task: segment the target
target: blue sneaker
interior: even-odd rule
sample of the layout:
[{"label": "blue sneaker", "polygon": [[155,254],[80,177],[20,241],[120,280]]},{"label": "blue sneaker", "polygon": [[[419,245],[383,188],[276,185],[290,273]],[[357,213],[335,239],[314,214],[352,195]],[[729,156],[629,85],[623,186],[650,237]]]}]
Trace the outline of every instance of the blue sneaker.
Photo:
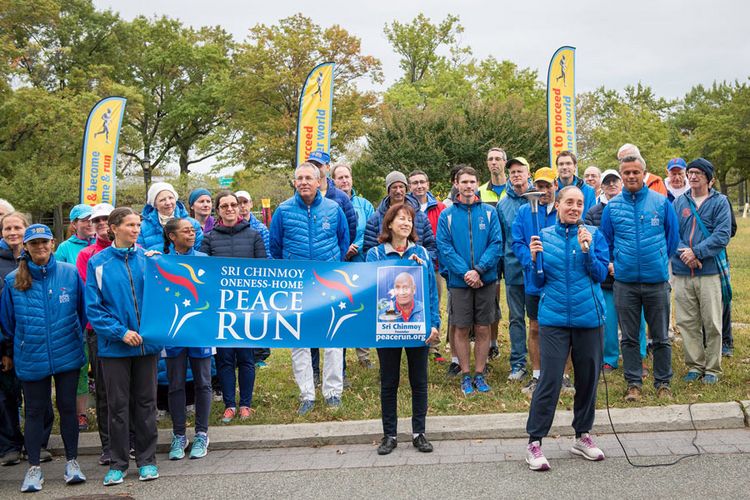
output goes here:
[{"label": "blue sneaker", "polygon": [[190,459],[197,459],[205,457],[207,454],[209,442],[209,438],[207,434],[202,432],[198,432],[195,436],[193,444],[191,450],[190,455]]},{"label": "blue sneaker", "polygon": [[690,371],[681,379],[685,382],[690,383],[696,381],[701,378],[701,373],[696,371]]},{"label": "blue sneaker", "polygon": [[341,398],[334,396],[331,397],[326,399],[326,403],[329,408],[334,410],[340,408],[342,404]]},{"label": "blue sneaker", "polygon": [[159,478],[158,469],[157,465],[146,465],[139,468],[139,481],[147,481],[154,480]]},{"label": "blue sneaker", "polygon": [[66,484],[74,484],[81,483],[86,481],[86,476],[82,472],[77,460],[73,459],[66,462],[64,477]]},{"label": "blue sneaker", "polygon": [[513,367],[510,373],[507,378],[508,381],[516,382],[520,381],[524,379],[527,373],[524,367],[519,366]]},{"label": "blue sneaker", "polygon": [[123,483],[123,481],[127,474],[127,472],[113,469],[110,469],[105,476],[103,482],[103,486],[109,486]]},{"label": "blue sneaker", "polygon": [[461,386],[462,392],[463,390],[464,395],[469,395],[473,393],[474,392],[473,381],[471,376],[469,375],[464,375],[462,381]]},{"label": "blue sneaker", "polygon": [[30,466],[24,478],[21,488],[21,492],[34,492],[41,491],[44,480],[43,474],[40,466]]},{"label": "blue sneaker", "polygon": [[473,383],[474,387],[480,392],[484,393],[490,391],[491,389],[486,382],[484,376],[480,374],[476,374],[474,378]]},{"label": "blue sneaker", "polygon": [[716,384],[718,381],[718,376],[713,374],[705,374],[702,379],[702,383],[704,384],[711,385]]},{"label": "blue sneaker", "polygon": [[185,456],[185,449],[187,449],[189,443],[187,438],[183,435],[173,435],[170,451],[168,456],[169,460],[182,460]]},{"label": "blue sneaker", "polygon": [[255,367],[258,368],[267,368],[268,366],[268,364],[264,361],[256,361],[255,363]]},{"label": "blue sneaker", "polygon": [[310,400],[303,400],[300,405],[298,411],[299,416],[303,416],[310,412],[313,409],[314,405],[314,401]]},{"label": "blue sneaker", "polygon": [[722,356],[725,357],[732,357],[733,355],[733,347],[727,345],[723,345],[725,346],[722,346]]}]

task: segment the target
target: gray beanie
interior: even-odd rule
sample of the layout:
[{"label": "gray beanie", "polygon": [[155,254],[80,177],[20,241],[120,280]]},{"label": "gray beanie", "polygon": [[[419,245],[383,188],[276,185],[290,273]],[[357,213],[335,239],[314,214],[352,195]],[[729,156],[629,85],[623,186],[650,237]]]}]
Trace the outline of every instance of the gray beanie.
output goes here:
[{"label": "gray beanie", "polygon": [[386,186],[386,194],[389,190],[390,186],[394,183],[398,182],[402,182],[406,186],[408,186],[407,180],[405,175],[398,171],[392,171],[387,175],[385,180]]}]

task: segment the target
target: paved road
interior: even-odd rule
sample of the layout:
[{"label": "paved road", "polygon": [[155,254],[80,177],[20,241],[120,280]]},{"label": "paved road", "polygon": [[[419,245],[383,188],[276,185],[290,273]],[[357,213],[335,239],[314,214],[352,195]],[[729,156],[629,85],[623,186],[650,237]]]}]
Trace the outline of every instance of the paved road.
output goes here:
[{"label": "paved road", "polygon": [[[386,458],[377,456],[374,445],[355,445],[303,448],[215,451],[203,460],[170,462],[160,455],[160,480],[143,484],[131,475],[123,485],[105,488],[100,483],[106,469],[95,465],[95,457],[83,457],[82,464],[90,479],[84,486],[64,487],[62,480],[62,459],[43,466],[47,480],[44,491],[33,498],[91,495],[129,495],[135,498],[216,498],[239,495],[308,498],[425,498],[461,496],[470,498],[528,496],[564,498],[606,496],[617,498],[665,497],[747,498],[750,466],[750,430],[700,431],[697,442],[704,455],[686,459],[672,467],[637,469],[629,466],[612,435],[598,437],[598,443],[609,457],[605,462],[591,463],[571,456],[567,451],[573,441],[569,438],[545,439],[544,448],[552,466],[552,472],[538,473],[529,472],[523,460],[525,440],[514,439],[435,442],[435,453],[419,454],[406,442]],[[696,451],[691,446],[692,432],[626,434],[622,439],[633,461],[642,464],[672,461],[682,454]],[[25,469],[21,466],[0,468],[0,498],[19,498],[18,488]]]}]

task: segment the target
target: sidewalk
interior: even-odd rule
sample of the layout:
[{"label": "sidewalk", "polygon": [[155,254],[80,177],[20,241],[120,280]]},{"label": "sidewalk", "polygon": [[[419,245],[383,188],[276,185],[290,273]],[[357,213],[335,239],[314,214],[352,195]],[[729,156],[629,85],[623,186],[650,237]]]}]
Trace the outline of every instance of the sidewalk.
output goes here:
[{"label": "sidewalk", "polygon": [[[382,437],[381,420],[364,420],[278,425],[250,425],[214,426],[209,429],[211,450],[232,450],[265,448],[314,447],[333,445],[372,444]],[[635,433],[692,430],[691,416],[697,430],[722,429],[742,429],[749,426],[750,401],[711,403],[684,405],[632,408],[616,408],[609,410],[617,433]],[[427,435],[431,441],[524,438],[527,413],[506,413],[502,414],[440,416],[427,417]],[[549,436],[571,436],[572,411],[558,411]],[[79,455],[101,453],[98,432],[85,432],[79,436]],[[606,410],[597,410],[593,433],[601,435],[612,433]],[[401,418],[399,422],[399,439],[409,443],[411,439],[410,418]],[[171,440],[171,429],[159,429],[159,452],[168,451]],[[50,452],[63,453],[62,441],[59,435],[53,435],[50,440]],[[188,436],[192,441],[192,431]]]}]

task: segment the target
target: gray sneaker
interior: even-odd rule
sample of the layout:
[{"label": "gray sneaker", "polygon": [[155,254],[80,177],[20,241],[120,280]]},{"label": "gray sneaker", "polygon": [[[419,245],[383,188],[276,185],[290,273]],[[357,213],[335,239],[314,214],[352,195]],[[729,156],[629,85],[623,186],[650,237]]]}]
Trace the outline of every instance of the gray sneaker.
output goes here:
[{"label": "gray sneaker", "polygon": [[576,439],[574,444],[570,451],[574,454],[581,456],[586,459],[592,461],[600,461],[606,459],[601,449],[596,444],[588,433],[583,433],[580,438]]},{"label": "gray sneaker", "polygon": [[0,465],[4,466],[8,466],[15,465],[20,463],[21,457],[21,453],[17,450],[11,450],[4,454],[0,459]]},{"label": "gray sneaker", "polygon": [[568,395],[575,395],[576,390],[575,389],[574,385],[572,383],[569,375],[563,375],[562,384],[562,393]]},{"label": "gray sneaker", "polygon": [[510,373],[507,378],[508,381],[517,382],[521,381],[525,377],[527,373],[524,367],[514,367]]},{"label": "gray sneaker", "polygon": [[521,392],[526,395],[530,398],[535,390],[537,385],[538,385],[538,378],[534,377],[522,388]]}]

